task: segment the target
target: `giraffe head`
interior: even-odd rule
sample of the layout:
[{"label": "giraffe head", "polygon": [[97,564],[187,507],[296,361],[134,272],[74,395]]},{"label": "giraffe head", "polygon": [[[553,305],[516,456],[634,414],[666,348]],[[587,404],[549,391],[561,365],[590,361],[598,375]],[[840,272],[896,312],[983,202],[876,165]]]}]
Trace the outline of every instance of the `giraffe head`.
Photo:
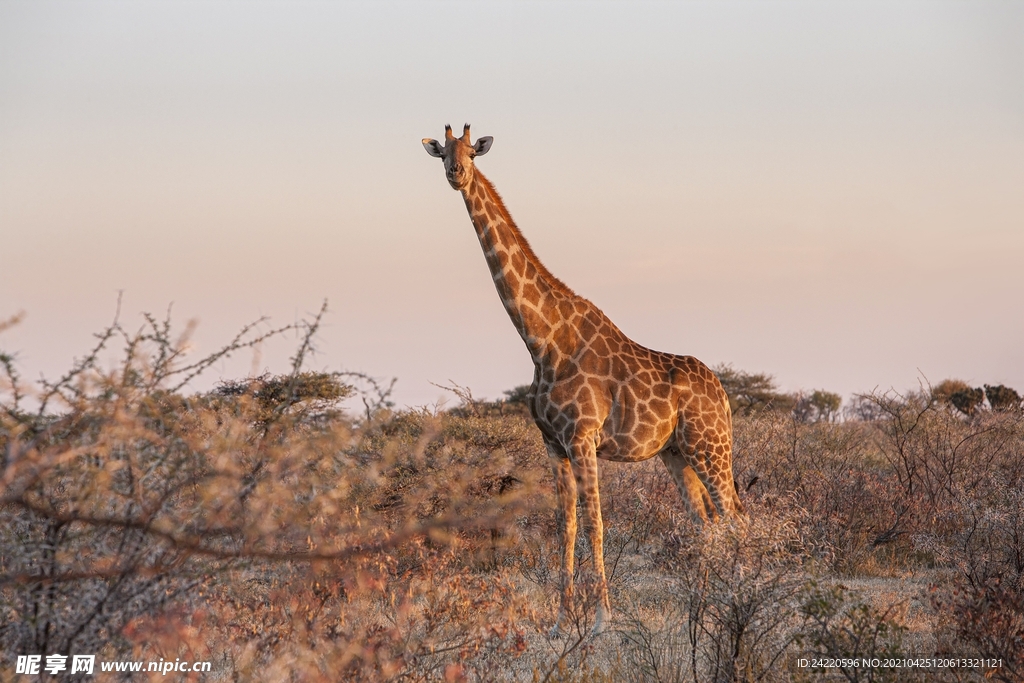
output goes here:
[{"label": "giraffe head", "polygon": [[458,191],[467,187],[471,182],[475,169],[473,160],[476,156],[485,154],[492,144],[493,138],[489,136],[479,138],[474,145],[470,143],[470,124],[465,124],[462,138],[454,138],[450,125],[445,125],[445,140],[444,144],[429,138],[423,138],[422,143],[429,155],[443,159],[447,179],[451,186]]}]

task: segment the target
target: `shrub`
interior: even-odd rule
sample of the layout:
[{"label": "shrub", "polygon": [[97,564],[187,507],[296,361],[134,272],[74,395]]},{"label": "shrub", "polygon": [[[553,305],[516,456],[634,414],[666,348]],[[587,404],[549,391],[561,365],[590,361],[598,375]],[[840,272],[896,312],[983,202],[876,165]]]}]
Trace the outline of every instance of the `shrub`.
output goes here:
[{"label": "shrub", "polygon": [[959,490],[953,503],[945,510],[936,528],[946,534],[925,535],[921,543],[930,547],[946,562],[957,570],[957,578],[950,584],[932,587],[932,601],[939,613],[946,615],[959,641],[969,646],[978,656],[1003,660],[1003,666],[987,673],[998,680],[1017,681],[1024,673],[1024,491],[1018,486],[1010,486],[997,476],[989,476],[982,496]]},{"label": "shrub", "polygon": [[985,399],[984,391],[979,388],[972,388],[968,388],[957,391],[951,394],[949,398],[950,403],[958,410],[969,417],[974,415],[978,407],[981,406]]},{"label": "shrub", "polygon": [[984,389],[985,395],[992,409],[998,412],[1002,412],[1021,409],[1022,398],[1014,389],[1000,385],[994,386],[984,385]]},{"label": "shrub", "polygon": [[839,409],[843,399],[837,394],[821,390],[816,390],[809,395],[799,393],[795,395],[795,404],[793,408],[793,416],[800,422],[834,421],[839,416]]},{"label": "shrub", "polygon": [[[803,598],[801,609],[805,624],[797,641],[805,648],[801,654],[809,659],[824,658],[847,660],[899,658],[905,656],[902,646],[902,637],[906,630],[891,617],[890,610],[880,611],[859,600],[842,585],[824,587],[812,582]],[[825,673],[833,673],[837,670],[847,681],[903,681],[924,679],[925,674],[919,674],[911,669],[895,667],[871,667],[852,664],[837,667]]]},{"label": "shrub", "polygon": [[[677,490],[660,462],[600,463],[608,577],[614,610],[610,633],[588,639],[594,592],[584,534],[578,540],[576,633],[565,641],[546,638],[556,610],[558,553],[550,465],[520,386],[501,401],[478,401],[466,387],[451,388],[461,402],[452,409],[393,410],[390,384],[356,373],[313,373],[303,368],[320,317],[298,326],[303,333],[289,371],[222,383],[209,393],[188,393],[189,382],[221,359],[280,331],[252,325],[214,354],[191,361],[170,323],[147,316],[144,328],[131,334],[116,322],[66,375],[32,390],[21,382],[14,356],[0,352],[0,678],[9,677],[13,654],[95,651],[109,659],[213,659],[221,677],[236,680],[692,680],[803,680],[810,674],[793,666],[797,653],[898,653],[905,623],[841,586],[841,576],[880,576],[884,586],[902,586],[904,571],[935,580],[928,632],[913,637],[943,652],[1002,657],[1008,666],[985,673],[1009,681],[1020,674],[1024,414],[1018,410],[978,410],[968,419],[936,398],[938,390],[857,396],[837,422],[834,401],[814,407],[809,420],[755,396],[775,386],[767,376],[721,373],[746,391],[734,419],[734,472],[750,518],[697,530],[685,515]],[[124,346],[117,367],[103,372],[98,358],[115,342]],[[345,398],[362,399],[360,416],[341,410]],[[865,680],[885,672],[845,671],[835,676]]]},{"label": "shrub", "polygon": [[[301,326],[304,334],[289,374],[224,383],[212,392],[185,396],[181,389],[216,361],[282,330],[259,334],[253,325],[217,353],[186,363],[186,338],[175,339],[169,322],[147,317],[147,326],[133,335],[116,323],[99,336],[98,346],[59,381],[44,383],[33,412],[8,355],[7,386],[0,421],[0,659],[6,667],[16,655],[94,652],[110,659],[213,658],[235,678],[322,680],[455,677],[475,671],[481,676],[522,653],[532,615],[507,571],[480,573],[478,557],[495,557],[495,534],[510,534],[531,516],[536,487],[529,466],[519,470],[516,461],[538,456],[520,418],[470,425],[471,419],[412,412],[385,415],[381,406],[360,423],[341,414],[337,403],[356,390],[338,375],[302,371],[320,317]],[[100,371],[100,352],[118,338],[126,348],[116,371]]]},{"label": "shrub", "polygon": [[944,404],[949,404],[953,394],[970,389],[970,386],[962,380],[956,379],[946,379],[931,388],[931,396],[934,401]]},{"label": "shrub", "polygon": [[674,532],[657,560],[670,576],[658,605],[658,620],[650,622],[641,609],[633,608],[620,632],[627,646],[623,654],[626,665],[617,674],[628,681],[734,681],[781,680],[784,658],[794,640],[797,609],[796,599],[809,577],[804,566],[806,554],[797,521],[781,516],[760,513],[746,526],[721,524],[696,534],[685,529]]},{"label": "shrub", "polygon": [[727,393],[733,413],[742,415],[746,415],[765,410],[773,410],[787,412],[793,409],[795,402],[792,396],[779,392],[773,376],[763,373],[750,373],[736,369],[726,363],[716,366],[713,370]]}]

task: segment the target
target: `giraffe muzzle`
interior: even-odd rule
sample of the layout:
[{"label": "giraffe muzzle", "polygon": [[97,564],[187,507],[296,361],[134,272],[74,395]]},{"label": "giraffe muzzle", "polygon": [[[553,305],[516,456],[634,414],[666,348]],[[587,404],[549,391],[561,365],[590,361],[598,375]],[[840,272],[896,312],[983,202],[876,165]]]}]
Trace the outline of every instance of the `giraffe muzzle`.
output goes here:
[{"label": "giraffe muzzle", "polygon": [[457,190],[461,181],[465,180],[465,168],[460,164],[453,164],[446,172],[447,179],[452,186]]}]

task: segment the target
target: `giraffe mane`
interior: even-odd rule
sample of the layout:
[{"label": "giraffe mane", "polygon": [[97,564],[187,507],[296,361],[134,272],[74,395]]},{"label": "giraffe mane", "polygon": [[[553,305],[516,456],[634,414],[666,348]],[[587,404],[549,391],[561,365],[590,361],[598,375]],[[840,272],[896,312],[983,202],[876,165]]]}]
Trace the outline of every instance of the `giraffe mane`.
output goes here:
[{"label": "giraffe mane", "polygon": [[519,245],[525,254],[533,263],[538,270],[540,276],[554,289],[566,295],[576,298],[580,298],[573,290],[548,270],[533,250],[529,243],[512,218],[495,186],[476,168],[475,176],[481,183],[486,191],[491,195],[493,202],[498,208],[501,218],[505,221]]}]

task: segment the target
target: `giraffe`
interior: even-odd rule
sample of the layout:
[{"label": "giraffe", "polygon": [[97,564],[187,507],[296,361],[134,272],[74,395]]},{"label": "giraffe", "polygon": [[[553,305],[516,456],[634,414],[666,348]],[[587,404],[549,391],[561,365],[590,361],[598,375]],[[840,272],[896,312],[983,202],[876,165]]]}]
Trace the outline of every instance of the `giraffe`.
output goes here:
[{"label": "giraffe", "polygon": [[494,139],[485,135],[472,144],[468,123],[459,139],[446,124],[444,143],[424,137],[422,144],[431,156],[442,158],[449,185],[461,192],[502,304],[526,345],[534,364],[534,378],[528,403],[542,437],[554,472],[558,505],[557,520],[560,543],[560,606],[553,634],[557,636],[564,630],[573,595],[574,552],[577,529],[577,498],[582,507],[593,556],[599,600],[593,633],[601,633],[611,616],[603,558],[603,528],[598,483],[597,459],[634,463],[658,455],[674,480],[689,514],[698,526],[727,516],[745,514],[733,481],[731,460],[732,440],[731,412],[727,396],[715,374],[696,358],[652,351],[626,337],[597,306],[572,291],[541,263],[513,220],[493,185],[476,169],[474,158],[488,152]]}]

